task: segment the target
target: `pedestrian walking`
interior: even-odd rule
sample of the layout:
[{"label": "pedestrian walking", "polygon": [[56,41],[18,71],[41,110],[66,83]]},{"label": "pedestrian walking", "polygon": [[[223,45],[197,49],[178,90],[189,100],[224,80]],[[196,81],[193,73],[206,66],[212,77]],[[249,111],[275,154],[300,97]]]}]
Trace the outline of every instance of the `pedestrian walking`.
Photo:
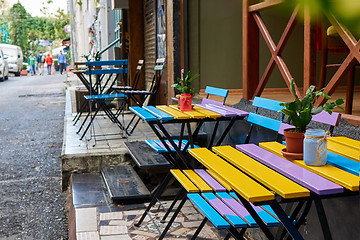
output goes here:
[{"label": "pedestrian walking", "polygon": [[65,55],[62,54],[62,52],[61,50],[59,55],[58,56],[59,69],[61,75],[66,68],[66,59]]},{"label": "pedestrian walking", "polygon": [[35,67],[36,63],[36,58],[32,52],[31,54],[28,58],[28,63],[30,66],[30,73],[33,77],[34,76],[36,72],[35,71],[36,65]]},{"label": "pedestrian walking", "polygon": [[37,56],[37,60],[38,64],[39,75],[44,75],[44,70],[45,56],[43,56],[43,52],[41,50]]},{"label": "pedestrian walking", "polygon": [[51,71],[53,62],[53,59],[51,55],[49,54],[51,53],[49,53],[46,58],[45,61],[47,65],[48,76],[49,75],[51,75]]}]

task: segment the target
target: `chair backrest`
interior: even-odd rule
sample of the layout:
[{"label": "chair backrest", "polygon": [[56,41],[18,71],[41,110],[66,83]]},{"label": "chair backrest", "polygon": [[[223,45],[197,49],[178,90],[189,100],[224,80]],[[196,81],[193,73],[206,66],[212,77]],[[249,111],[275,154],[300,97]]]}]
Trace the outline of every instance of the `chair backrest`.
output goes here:
[{"label": "chair backrest", "polygon": [[[84,72],[89,76],[89,80],[92,86],[92,75],[96,75],[97,79],[95,89],[97,89],[97,94],[102,93],[108,93],[108,91],[114,84],[120,74],[122,75],[122,80],[127,79],[128,65],[128,59],[120,59],[118,60],[96,61],[89,61],[84,64],[89,68]],[[102,81],[106,75],[108,76],[105,82]],[[93,69],[93,67],[101,67],[101,69]],[[107,67],[112,66],[111,69]],[[90,95],[94,94],[90,92]]]},{"label": "chair backrest", "polygon": [[136,72],[134,78],[133,84],[131,85],[132,89],[136,89],[140,78],[141,72],[143,68],[144,64],[144,60],[139,60],[138,63],[136,70]]},{"label": "chair backrest", "polygon": [[148,91],[152,93],[148,95],[145,97],[148,98],[144,101],[144,105],[155,105],[155,101],[156,97],[159,87],[163,72],[165,63],[165,58],[160,58],[156,60],[156,61],[154,69],[155,72],[154,73],[153,79],[151,83]]},{"label": "chair backrest", "polygon": [[319,123],[326,124],[324,125],[329,125],[329,130],[332,135],[335,126],[338,126],[340,118],[341,118],[341,114],[336,112],[332,112],[332,114],[327,113],[326,111],[319,112],[321,113],[312,116],[312,121]]},{"label": "chair backrest", "polygon": [[277,132],[277,141],[281,141],[280,137],[282,137],[284,129],[292,127],[291,125],[284,123],[284,115],[282,112],[280,115],[280,120],[278,120],[258,114],[259,107],[260,108],[261,108],[276,112],[280,112],[278,111],[282,109],[285,108],[279,105],[280,101],[273,100],[259,97],[255,97],[253,101],[253,106],[257,107],[256,108],[255,112],[249,114],[247,121],[252,124],[251,125],[251,126],[248,133],[246,137],[245,143],[248,143],[250,139],[251,133],[253,129],[254,124],[274,131]]},{"label": "chair backrest", "polygon": [[[249,114],[247,121],[251,123],[277,132],[277,138],[280,142],[284,129],[291,128],[293,126],[284,122],[285,115],[282,112],[281,115],[280,120],[278,120],[264,116],[258,114],[258,109],[261,108],[276,112],[278,112],[285,107],[279,105],[280,101],[273,100],[259,97],[255,97],[253,103],[256,108],[255,112]],[[334,112],[331,115],[323,110],[322,112],[312,117],[313,122],[321,123],[329,126],[329,131],[332,133],[335,126],[338,126],[341,114]],[[246,144],[250,140],[250,136],[252,129],[252,125],[246,139]]]},{"label": "chair backrest", "polygon": [[[201,104],[207,104],[220,105],[224,105],[229,92],[229,90],[225,89],[208,86],[207,86],[205,90],[206,95],[207,94],[206,98],[203,98]],[[221,102],[210,99],[209,98],[210,95],[218,96],[223,98],[223,101]]]}]

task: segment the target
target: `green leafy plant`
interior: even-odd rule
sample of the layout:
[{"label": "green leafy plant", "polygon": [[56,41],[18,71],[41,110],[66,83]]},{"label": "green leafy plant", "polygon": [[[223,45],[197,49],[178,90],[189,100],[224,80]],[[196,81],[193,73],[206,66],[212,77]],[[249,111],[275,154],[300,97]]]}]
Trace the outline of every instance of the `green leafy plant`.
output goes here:
[{"label": "green leafy plant", "polygon": [[191,86],[191,82],[196,78],[199,77],[199,74],[195,74],[194,76],[191,76],[191,72],[189,70],[185,75],[185,71],[183,74],[183,79],[179,78],[178,77],[175,83],[170,86],[173,87],[179,91],[181,93],[194,95],[195,92]]},{"label": "green leafy plant", "polygon": [[344,101],[342,98],[338,99],[334,102],[327,102],[321,106],[314,108],[314,104],[318,97],[322,96],[327,99],[331,99],[329,95],[323,92],[324,88],[319,91],[315,91],[315,86],[310,86],[305,95],[303,99],[299,98],[295,91],[294,79],[291,79],[290,88],[291,91],[295,97],[294,101],[286,103],[280,103],[280,106],[286,107],[280,111],[290,118],[292,126],[295,126],[295,132],[305,132],[306,126],[311,122],[312,116],[317,114],[324,110],[330,114],[332,113],[332,110],[336,107],[343,109],[340,105],[344,103]]}]

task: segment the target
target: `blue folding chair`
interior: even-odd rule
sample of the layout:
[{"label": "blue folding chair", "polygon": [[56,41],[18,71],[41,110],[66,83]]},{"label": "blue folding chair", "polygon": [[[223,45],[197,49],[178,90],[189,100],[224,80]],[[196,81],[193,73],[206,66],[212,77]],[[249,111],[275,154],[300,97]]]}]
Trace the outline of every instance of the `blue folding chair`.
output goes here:
[{"label": "blue folding chair", "polygon": [[[84,130],[80,139],[82,140],[92,125],[95,118],[100,110],[103,110],[110,120],[118,126],[123,132],[124,128],[124,124],[120,122],[117,116],[113,113],[111,109],[105,102],[117,98],[124,98],[128,97],[124,94],[113,94],[111,93],[113,85],[122,74],[122,78],[125,79],[127,75],[127,66],[128,60],[126,59],[124,60],[102,61],[87,62],[88,69],[85,73],[89,75],[89,79],[87,87],[89,88],[89,95],[85,96],[86,102],[90,104],[90,110],[89,112],[83,121],[77,133],[79,133],[85,125],[90,116],[90,120]],[[94,84],[92,82],[92,75],[96,75],[96,80]],[[96,67],[101,65],[102,69],[93,69],[93,67]],[[112,68],[104,68],[104,66],[116,66]],[[80,113],[76,121],[80,118],[81,114]],[[107,77],[104,83],[105,76]],[[94,132],[94,137],[96,136]]]},{"label": "blue folding chair", "polygon": [[[137,106],[141,107],[144,105],[154,106],[155,104],[155,99],[158,91],[164,68],[165,62],[165,58],[160,58],[156,60],[156,63],[154,69],[154,75],[152,81],[149,86],[148,89],[142,90],[124,90],[120,92],[124,94],[129,97],[127,99],[130,106],[130,101],[132,100]],[[128,135],[131,135],[140,121],[140,118],[136,115],[134,115],[128,124],[125,130]]]}]

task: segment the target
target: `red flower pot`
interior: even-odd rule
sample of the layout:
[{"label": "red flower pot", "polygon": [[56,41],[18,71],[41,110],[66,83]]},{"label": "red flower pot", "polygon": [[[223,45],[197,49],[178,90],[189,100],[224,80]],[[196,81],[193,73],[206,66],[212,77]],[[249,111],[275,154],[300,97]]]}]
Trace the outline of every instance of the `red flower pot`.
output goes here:
[{"label": "red flower pot", "polygon": [[303,148],[304,132],[297,132],[293,131],[296,130],[293,128],[289,128],[291,129],[286,129],[285,128],[284,133],[286,144],[286,152],[293,153],[303,153]]},{"label": "red flower pot", "polygon": [[192,109],[192,98],[191,94],[181,94],[180,99],[180,104],[179,104],[181,112],[182,111],[191,111]]}]

